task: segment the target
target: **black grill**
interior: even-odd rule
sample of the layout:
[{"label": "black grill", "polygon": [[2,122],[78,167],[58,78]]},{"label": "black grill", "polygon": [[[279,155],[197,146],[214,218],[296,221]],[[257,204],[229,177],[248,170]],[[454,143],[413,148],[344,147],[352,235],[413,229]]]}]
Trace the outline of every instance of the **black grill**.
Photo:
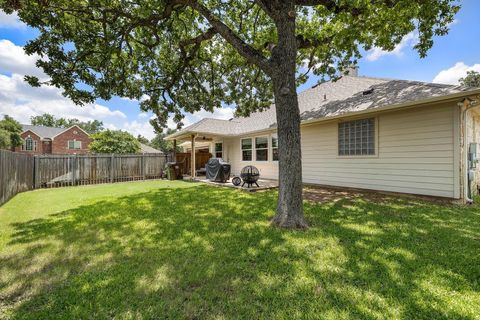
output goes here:
[{"label": "black grill", "polygon": [[226,162],[221,159],[216,158],[212,158],[210,159],[209,159],[206,165],[206,177],[208,180],[217,182],[221,182],[225,183],[230,177],[230,171],[231,167],[229,163]]},{"label": "black grill", "polygon": [[242,188],[246,183],[249,188],[254,184],[258,187],[259,187],[258,183],[257,182],[260,176],[259,170],[256,167],[252,166],[246,166],[241,170],[241,174],[240,175],[243,181]]}]

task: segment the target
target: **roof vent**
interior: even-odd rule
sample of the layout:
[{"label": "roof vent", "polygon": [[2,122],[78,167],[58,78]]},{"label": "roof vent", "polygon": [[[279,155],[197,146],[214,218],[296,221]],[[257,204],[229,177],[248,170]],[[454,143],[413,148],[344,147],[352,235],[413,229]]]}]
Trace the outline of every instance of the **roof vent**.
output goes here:
[{"label": "roof vent", "polygon": [[375,88],[373,88],[363,91],[363,95],[366,96],[364,95],[369,95],[373,93],[374,89]]}]

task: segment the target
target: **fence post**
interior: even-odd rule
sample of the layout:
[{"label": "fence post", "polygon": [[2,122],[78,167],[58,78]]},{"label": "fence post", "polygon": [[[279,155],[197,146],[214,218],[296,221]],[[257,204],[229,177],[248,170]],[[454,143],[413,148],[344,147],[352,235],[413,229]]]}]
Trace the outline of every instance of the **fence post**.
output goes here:
[{"label": "fence post", "polygon": [[141,166],[142,174],[142,178],[144,181],[146,177],[145,170],[145,154],[142,154],[141,157]]},{"label": "fence post", "polygon": [[39,157],[40,156],[36,155],[34,157],[34,189],[37,189],[39,184],[39,173],[40,169],[39,164]]},{"label": "fence post", "polygon": [[72,175],[72,185],[73,187],[76,183],[76,157],[78,156],[74,155],[69,159],[71,159]]},{"label": "fence post", "polygon": [[32,159],[33,164],[32,168],[33,170],[32,175],[33,179],[32,179],[33,184],[32,189],[35,189],[36,187],[36,156],[33,156]]},{"label": "fence post", "polygon": [[114,154],[111,154],[110,161],[110,183],[113,183],[114,177]]}]

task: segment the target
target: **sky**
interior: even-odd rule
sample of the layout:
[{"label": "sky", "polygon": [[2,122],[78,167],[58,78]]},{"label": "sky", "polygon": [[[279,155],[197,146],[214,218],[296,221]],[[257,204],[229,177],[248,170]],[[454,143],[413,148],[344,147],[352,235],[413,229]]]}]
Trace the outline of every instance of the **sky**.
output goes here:
[{"label": "sky", "polygon": [[[0,10],[0,115],[6,114],[25,124],[30,123],[30,117],[50,112],[58,117],[75,118],[85,121],[97,119],[103,122],[106,128],[125,130],[135,135],[140,134],[150,139],[154,137],[154,132],[149,123],[152,114],[140,112],[138,102],[117,97],[109,101],[97,100],[96,103],[81,107],[74,104],[62,95],[60,89],[49,87],[33,88],[23,81],[24,75],[35,75],[42,76],[42,71],[35,67],[36,56],[27,56],[22,48],[28,40],[36,38],[37,32],[20,22],[15,15],[7,15]],[[412,48],[418,39],[416,32],[409,33],[392,52],[386,52],[378,48],[365,52],[364,56],[359,62],[359,75],[364,76],[413,80],[451,84],[457,84],[459,78],[465,76],[468,70],[480,71],[480,30],[477,13],[480,12],[480,0],[465,0],[460,2],[462,6],[447,36],[434,38],[434,46],[422,60]],[[228,119],[233,117],[234,109],[229,107],[217,109],[212,113],[204,111],[185,115],[184,125],[189,125],[205,117]],[[318,79],[313,78],[297,89],[300,92],[314,85]],[[169,127],[175,127],[173,120],[169,120]]]}]

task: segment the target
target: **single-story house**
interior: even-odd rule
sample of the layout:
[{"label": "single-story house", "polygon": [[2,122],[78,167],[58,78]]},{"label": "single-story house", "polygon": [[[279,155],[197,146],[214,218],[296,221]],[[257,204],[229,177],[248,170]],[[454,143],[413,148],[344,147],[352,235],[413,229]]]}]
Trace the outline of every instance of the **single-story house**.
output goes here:
[{"label": "single-story house", "polygon": [[89,134],[77,125],[72,126],[68,128],[58,128],[42,126],[28,125],[23,125],[23,130],[21,136],[24,142],[20,147],[16,147],[13,151],[17,152],[33,154],[84,154],[89,152],[88,147],[91,141]]},{"label": "single-story house", "polygon": [[[303,183],[308,184],[356,188],[469,200],[476,191],[478,170],[476,163],[477,145],[480,140],[480,88],[358,76],[354,72],[335,81],[324,82],[299,94],[299,106],[301,114],[301,137],[303,169]],[[263,178],[278,179],[278,163],[277,150],[282,147],[277,140],[275,107],[264,111],[255,113],[248,117],[238,117],[228,120],[206,118],[167,137],[175,142],[188,141],[192,144],[209,142],[210,154],[230,162],[233,174],[238,174],[245,165],[255,165]]]}]

